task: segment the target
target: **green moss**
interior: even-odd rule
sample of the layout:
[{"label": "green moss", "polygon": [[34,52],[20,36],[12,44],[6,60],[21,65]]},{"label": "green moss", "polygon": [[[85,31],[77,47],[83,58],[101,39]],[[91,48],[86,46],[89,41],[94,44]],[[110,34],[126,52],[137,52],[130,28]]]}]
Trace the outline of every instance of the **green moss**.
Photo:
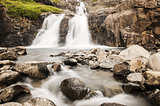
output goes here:
[{"label": "green moss", "polygon": [[0,0],[0,4],[1,3],[7,7],[8,9],[8,11],[6,11],[10,14],[8,15],[20,16],[25,17],[31,19],[37,19],[39,15],[43,12],[47,12],[60,13],[62,12],[62,10],[55,7],[50,6],[46,5],[39,4],[32,0]]},{"label": "green moss", "polygon": [[92,0],[93,2],[97,2],[99,0]]},{"label": "green moss", "polygon": [[58,0],[50,0],[55,3],[61,2]]}]

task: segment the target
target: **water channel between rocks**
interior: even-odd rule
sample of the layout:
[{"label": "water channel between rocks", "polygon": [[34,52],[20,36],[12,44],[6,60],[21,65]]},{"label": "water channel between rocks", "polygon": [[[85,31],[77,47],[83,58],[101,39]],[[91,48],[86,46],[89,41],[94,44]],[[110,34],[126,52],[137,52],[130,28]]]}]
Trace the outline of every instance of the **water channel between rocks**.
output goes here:
[{"label": "water channel between rocks", "polygon": [[[106,95],[109,94],[108,96],[116,94],[116,92],[119,92],[120,87],[122,84],[114,79],[113,76],[112,72],[108,71],[92,69],[85,65],[79,65],[75,67],[74,66],[71,70],[70,68],[66,66],[62,66],[62,71],[55,73],[50,67],[48,64],[48,68],[50,68],[51,75],[47,78],[43,80],[39,81],[37,79],[37,81],[27,78],[24,83],[24,84],[28,85],[31,90],[32,97],[43,97],[47,98],[51,100],[58,106],[97,106],[103,103],[110,102],[114,102],[124,104],[128,106],[150,106],[147,101],[140,96],[135,96],[127,94],[123,92],[117,95],[110,97],[105,97],[98,91],[102,91],[104,95],[106,92]],[[97,91],[98,94],[99,92],[99,96],[93,97],[89,99],[88,99],[73,101],[68,100],[62,93],[60,90],[60,85],[63,80],[67,78],[73,78],[71,77],[76,77],[83,81],[87,86]],[[56,57],[52,57],[49,55],[55,55],[61,53],[59,52],[72,51],[78,51],[80,50],[72,49],[68,49],[48,48],[43,49],[37,48],[39,49],[33,48],[28,48],[27,51],[28,55],[19,57],[17,62],[24,62],[31,61],[46,62],[50,63],[55,62],[60,62],[60,64],[63,60],[63,57],[60,56]],[[18,101],[23,102],[23,99]],[[114,90],[114,89],[118,89],[119,90]]]}]

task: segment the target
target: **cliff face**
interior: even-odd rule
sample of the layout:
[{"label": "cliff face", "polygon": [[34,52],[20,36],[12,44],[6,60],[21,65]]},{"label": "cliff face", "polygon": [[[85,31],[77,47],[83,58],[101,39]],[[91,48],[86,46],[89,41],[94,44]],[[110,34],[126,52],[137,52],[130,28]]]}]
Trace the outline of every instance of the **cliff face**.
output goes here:
[{"label": "cliff face", "polygon": [[[126,47],[133,44],[138,44],[148,49],[150,49],[160,47],[160,1],[152,0],[125,0],[125,1],[119,4],[112,8],[108,8],[108,10],[106,14],[107,15],[105,19],[101,17],[101,20],[105,20],[103,22],[96,24],[90,23],[90,28],[92,33],[94,37],[93,38],[98,40],[98,43],[111,46],[118,46],[116,47],[122,46]],[[103,30],[103,34],[97,31],[98,32],[94,33],[96,26],[98,31]],[[101,36],[102,37],[104,41],[104,38],[106,42],[100,40]],[[95,36],[98,35],[100,36]]]}]

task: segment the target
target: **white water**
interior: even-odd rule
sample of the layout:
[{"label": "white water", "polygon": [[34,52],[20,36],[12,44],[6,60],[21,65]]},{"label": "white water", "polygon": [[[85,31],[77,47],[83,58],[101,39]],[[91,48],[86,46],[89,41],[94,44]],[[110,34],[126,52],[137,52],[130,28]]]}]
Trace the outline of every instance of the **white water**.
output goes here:
[{"label": "white water", "polygon": [[[140,97],[137,97],[129,95],[123,93],[115,96],[111,98],[105,97],[104,98],[102,94],[98,96],[90,98],[90,99],[73,101],[68,100],[62,93],[59,88],[62,81],[67,78],[76,77],[85,82],[86,78],[83,76],[79,75],[79,73],[77,72],[62,66],[62,71],[58,73],[54,73],[54,75],[50,76],[48,80],[44,82],[43,83],[40,87],[34,87],[29,83],[33,82],[29,79],[25,80],[28,82],[26,82],[28,86],[31,91],[32,97],[42,97],[47,98],[52,101],[58,106],[98,106],[103,103],[110,102],[108,103],[114,102],[122,104],[129,106],[149,106],[146,102],[145,100]],[[94,79],[90,79],[89,76],[93,77],[93,73],[96,73],[94,72],[85,73],[89,70],[85,71],[83,71],[83,75],[86,74],[85,77],[88,73],[89,74],[87,78],[91,80],[93,80]],[[98,76],[95,76],[96,83],[99,81],[101,81],[96,78]],[[102,79],[101,83],[99,83],[99,85],[104,84]],[[94,81],[90,81],[90,83],[95,83]],[[107,84],[106,81],[105,83]],[[112,83],[114,84],[113,81]]]},{"label": "white water", "polygon": [[91,38],[90,37],[90,33],[88,27],[88,20],[86,15],[87,15],[85,4],[82,2],[80,2],[80,6],[76,8],[76,12],[75,16],[71,19],[69,21],[69,29],[66,40],[66,46],[68,47],[72,46],[70,47],[75,46],[87,46],[92,44]]},{"label": "white water", "polygon": [[61,20],[63,19],[64,15],[65,14],[52,14],[50,15],[46,18],[45,19],[43,23],[42,27],[38,33],[36,37],[31,46],[32,47],[56,47],[58,46],[59,32]]}]

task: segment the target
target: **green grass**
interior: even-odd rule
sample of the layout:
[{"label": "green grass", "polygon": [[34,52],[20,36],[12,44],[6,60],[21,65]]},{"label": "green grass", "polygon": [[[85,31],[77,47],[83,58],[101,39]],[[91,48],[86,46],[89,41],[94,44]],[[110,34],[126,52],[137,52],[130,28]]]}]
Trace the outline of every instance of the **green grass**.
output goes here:
[{"label": "green grass", "polygon": [[[0,3],[7,7],[8,11],[7,11],[9,15],[25,17],[31,19],[37,19],[39,15],[43,12],[47,12],[60,13],[62,12],[62,10],[58,8],[46,5],[44,5],[34,2],[36,1],[30,0],[0,0]],[[56,2],[59,0],[53,0]]]},{"label": "green grass", "polygon": [[55,3],[61,2],[58,0],[50,0]]},{"label": "green grass", "polygon": [[93,2],[97,2],[99,0],[92,0]]}]

